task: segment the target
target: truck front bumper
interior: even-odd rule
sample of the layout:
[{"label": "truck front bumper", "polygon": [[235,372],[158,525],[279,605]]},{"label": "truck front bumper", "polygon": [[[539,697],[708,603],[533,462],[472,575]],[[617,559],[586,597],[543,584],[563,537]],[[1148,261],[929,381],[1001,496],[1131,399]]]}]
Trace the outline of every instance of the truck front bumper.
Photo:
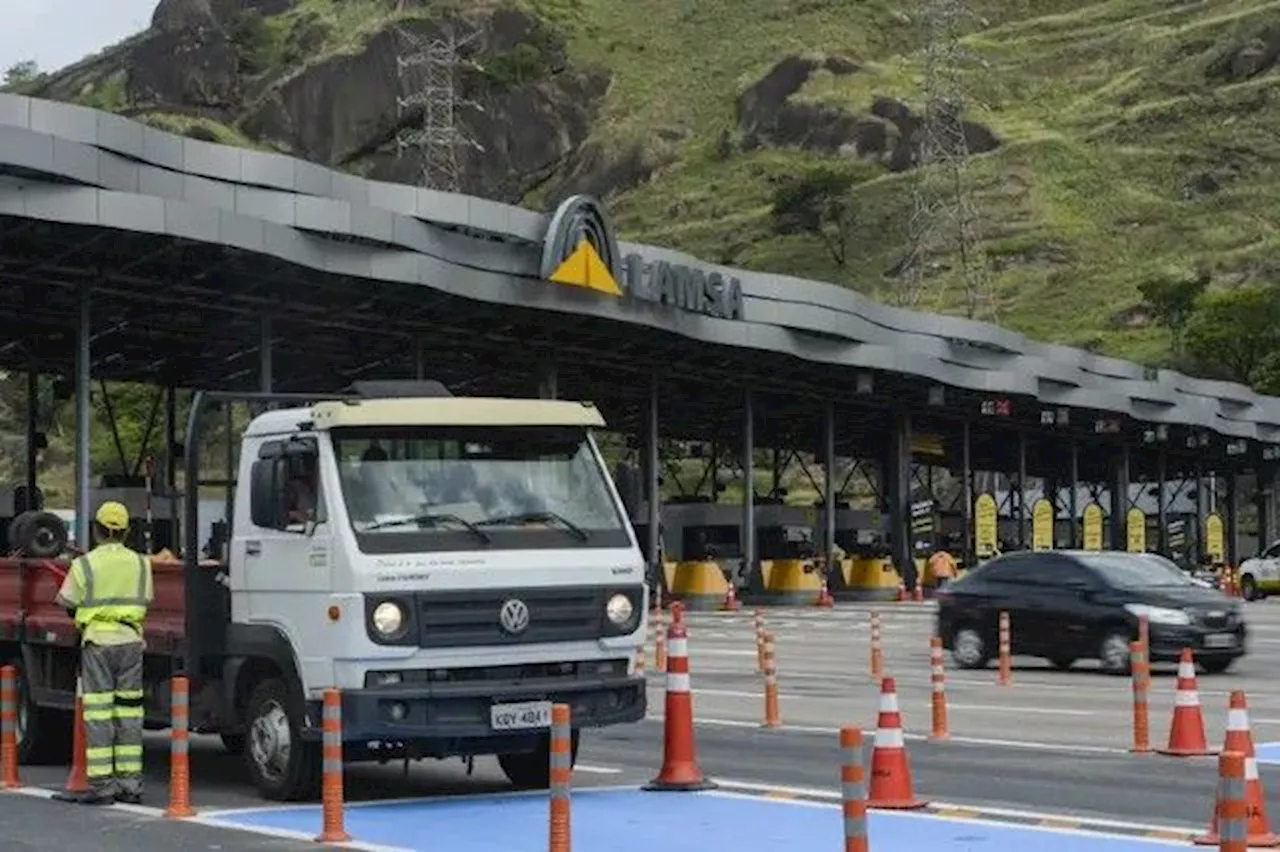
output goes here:
[{"label": "truck front bumper", "polygon": [[[501,752],[500,740],[530,737],[530,730],[494,731],[489,721],[492,705],[544,700],[570,705],[573,728],[600,727],[643,720],[647,710],[646,685],[644,677],[616,676],[600,678],[549,680],[536,683],[469,682],[343,690],[342,697],[343,739],[348,742],[390,741],[403,742],[431,740],[442,741],[472,741],[468,749],[444,748],[449,753],[483,752],[475,741],[496,741],[492,753]],[[311,700],[308,704],[308,734],[318,737],[322,704]]]}]

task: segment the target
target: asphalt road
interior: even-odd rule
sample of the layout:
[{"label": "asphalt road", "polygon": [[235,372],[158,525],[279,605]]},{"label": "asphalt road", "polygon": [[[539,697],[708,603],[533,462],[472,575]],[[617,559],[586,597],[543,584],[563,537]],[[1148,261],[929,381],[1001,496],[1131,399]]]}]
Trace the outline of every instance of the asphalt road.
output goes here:
[{"label": "asphalt road", "polygon": [[[897,680],[917,794],[939,802],[1200,828],[1209,816],[1215,783],[1213,759],[1130,755],[1130,688],[1128,680],[1081,669],[1061,673],[1036,660],[1017,660],[1012,687],[997,686],[994,671],[948,673],[951,743],[928,743],[930,606],[882,605],[886,668]],[[875,730],[879,685],[869,677],[868,607],[843,604],[834,610],[768,610],[766,623],[776,635],[783,729],[762,730],[762,680],[756,672],[750,612],[691,614],[690,639],[700,760],[707,775],[727,783],[836,792],[838,776],[836,730],[845,723]],[[61,818],[71,806],[17,795],[0,795],[0,849],[82,849],[83,831],[95,832],[95,848],[107,852],[159,849],[280,850],[315,848],[311,843],[267,838],[203,826],[159,821],[151,811],[75,808],[75,820]],[[1280,687],[1271,676],[1280,647],[1280,601],[1248,604],[1252,652],[1227,674],[1199,677],[1210,744],[1221,742],[1228,692],[1242,688],[1248,695],[1256,742],[1280,741]],[[661,758],[662,676],[653,671],[650,655],[650,721],[586,735],[575,780],[578,786],[638,784],[654,776]],[[495,760],[478,758],[470,775],[460,761],[349,767],[345,781],[349,800],[471,794],[507,789]],[[215,738],[197,737],[193,743],[193,800],[202,811],[264,805],[244,783],[240,759],[225,753]],[[1152,739],[1159,745],[1167,735],[1175,684],[1171,667],[1156,671],[1152,692]],[[147,805],[164,807],[167,766],[163,734],[149,734]],[[67,777],[65,767],[22,767],[25,784],[54,789]],[[1271,814],[1280,818],[1280,767],[1261,766]]]}]

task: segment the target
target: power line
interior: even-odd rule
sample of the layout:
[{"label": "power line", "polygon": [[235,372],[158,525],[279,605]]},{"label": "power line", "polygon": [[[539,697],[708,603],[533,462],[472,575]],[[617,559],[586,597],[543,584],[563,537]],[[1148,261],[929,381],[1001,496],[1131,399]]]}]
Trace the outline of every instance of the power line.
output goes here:
[{"label": "power line", "polygon": [[[996,306],[980,234],[980,221],[968,173],[969,149],[962,117],[967,100],[959,73],[967,58],[960,40],[962,26],[970,14],[967,0],[916,0],[916,18],[924,32],[924,110],[919,130],[912,196],[908,255],[901,268],[903,285],[898,292],[899,304],[916,308],[927,294],[934,307],[945,304],[948,279],[959,279],[967,316],[995,318]],[[955,259],[955,275],[930,274],[929,266],[938,258],[949,255]]]},{"label": "power line", "polygon": [[412,156],[420,163],[419,182],[425,188],[456,192],[462,189],[463,174],[460,152],[464,147],[482,151],[482,147],[468,137],[459,125],[458,114],[461,108],[482,109],[477,104],[460,98],[457,71],[462,64],[461,51],[480,35],[479,29],[460,39],[452,23],[440,25],[438,33],[428,36],[413,33],[403,26],[397,28],[403,48],[396,61],[402,97],[397,98],[400,131],[396,138],[399,157]]}]

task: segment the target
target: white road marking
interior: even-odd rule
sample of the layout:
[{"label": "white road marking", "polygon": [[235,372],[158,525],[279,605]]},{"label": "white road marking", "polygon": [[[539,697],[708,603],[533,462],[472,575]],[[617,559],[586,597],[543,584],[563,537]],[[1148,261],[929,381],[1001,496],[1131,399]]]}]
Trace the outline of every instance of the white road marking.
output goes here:
[{"label": "white road marking", "polygon": [[589,774],[612,775],[616,775],[623,774],[623,770],[618,768],[599,766],[584,764],[576,764],[573,770],[575,773],[580,772]]},{"label": "white road marking", "polygon": [[[1095,711],[1058,708],[1048,708],[1010,704],[1006,705],[967,704],[949,702],[947,706],[951,709],[992,712],[1074,716],[1082,716],[1087,717],[1096,715]],[[763,702],[764,694],[747,691],[717,689],[697,688],[694,695],[706,695],[722,697],[751,699]],[[848,701],[850,697],[840,696],[823,696],[783,694],[779,698],[785,702],[818,701]]]}]

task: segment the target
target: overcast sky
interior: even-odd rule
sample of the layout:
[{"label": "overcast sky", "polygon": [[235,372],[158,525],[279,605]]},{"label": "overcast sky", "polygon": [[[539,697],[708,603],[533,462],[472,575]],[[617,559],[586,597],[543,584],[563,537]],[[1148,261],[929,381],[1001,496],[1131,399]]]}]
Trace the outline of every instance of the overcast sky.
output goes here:
[{"label": "overcast sky", "polygon": [[58,69],[146,28],[157,0],[0,0],[0,73],[17,63],[34,59],[42,70]]}]

